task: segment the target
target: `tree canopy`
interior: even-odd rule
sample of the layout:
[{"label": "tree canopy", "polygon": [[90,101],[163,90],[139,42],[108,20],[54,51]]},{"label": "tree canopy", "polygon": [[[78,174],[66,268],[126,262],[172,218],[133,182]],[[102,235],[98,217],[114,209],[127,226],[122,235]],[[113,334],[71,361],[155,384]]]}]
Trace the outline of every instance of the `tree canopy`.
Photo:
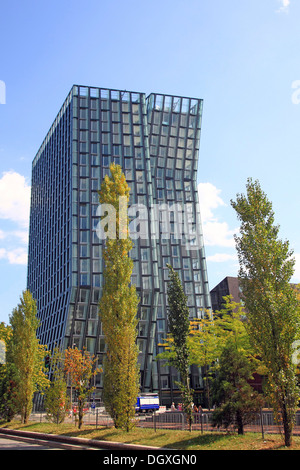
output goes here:
[{"label": "tree canopy", "polygon": [[105,204],[105,208],[109,210],[108,204],[114,208],[115,229],[108,230],[112,227],[106,227],[107,237],[105,241],[104,256],[105,263],[103,292],[99,305],[100,313],[107,349],[104,364],[104,403],[114,420],[116,427],[122,427],[128,431],[134,424],[135,406],[139,390],[139,383],[138,348],[136,344],[137,328],[137,310],[139,300],[136,293],[136,287],[131,284],[131,276],[133,268],[133,260],[128,256],[133,244],[129,236],[127,210],[130,190],[120,166],[113,164],[110,167],[111,177],[105,176],[99,195],[100,204]]},{"label": "tree canopy", "polygon": [[283,419],[286,446],[291,444],[291,436],[295,414],[295,410],[298,403],[299,393],[296,383],[295,368],[293,357],[296,341],[299,337],[299,303],[295,292],[290,283],[294,270],[295,259],[287,241],[279,239],[279,226],[275,224],[275,219],[272,204],[262,190],[259,182],[248,179],[246,187],[247,191],[246,195],[237,195],[236,201],[231,201],[232,206],[235,210],[240,221],[240,232],[235,238],[240,267],[239,272],[239,279],[247,314],[247,326],[252,343],[267,368],[267,372],[269,391],[268,396],[273,406],[278,419]]}]

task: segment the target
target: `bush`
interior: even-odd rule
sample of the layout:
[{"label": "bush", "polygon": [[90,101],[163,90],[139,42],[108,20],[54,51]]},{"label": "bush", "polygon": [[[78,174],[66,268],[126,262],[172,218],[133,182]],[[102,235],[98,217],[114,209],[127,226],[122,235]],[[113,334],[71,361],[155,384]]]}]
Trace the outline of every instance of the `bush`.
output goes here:
[{"label": "bush", "polygon": [[47,413],[47,419],[52,422],[57,424],[61,424],[64,420],[69,408],[69,401],[67,395],[67,387],[66,383],[63,379],[59,379],[53,382],[52,382],[46,393],[45,402],[45,409]]}]

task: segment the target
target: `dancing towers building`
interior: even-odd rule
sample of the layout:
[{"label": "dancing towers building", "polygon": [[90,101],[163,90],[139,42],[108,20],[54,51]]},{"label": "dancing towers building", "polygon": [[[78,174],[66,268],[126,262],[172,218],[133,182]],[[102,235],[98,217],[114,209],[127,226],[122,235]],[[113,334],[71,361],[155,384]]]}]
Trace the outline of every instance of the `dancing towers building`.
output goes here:
[{"label": "dancing towers building", "polygon": [[[73,86],[33,161],[28,270],[28,287],[37,301],[40,324],[38,335],[42,344],[47,344],[51,350],[58,344],[65,349],[70,346],[84,347],[98,358],[98,364],[102,364],[106,346],[98,311],[98,304],[101,297],[104,264],[102,256],[103,242],[99,237],[98,192],[105,174],[110,174],[109,165],[113,162],[121,165],[131,190],[129,209],[134,247],[130,254],[134,261],[132,281],[136,286],[140,301],[138,313],[138,343],[140,351],[141,391],[159,391],[162,404],[169,404],[178,394],[176,383],[178,371],[155,360],[156,355],[164,349],[160,346],[167,334],[167,299],[168,263],[178,270],[188,301],[191,318],[200,317],[204,310],[211,308],[197,192],[197,172],[202,110],[202,100],[156,94],[139,93],[79,86]],[[191,387],[198,393],[202,386],[199,368],[191,367]],[[96,398],[100,399],[102,391],[102,374],[96,378]]]}]

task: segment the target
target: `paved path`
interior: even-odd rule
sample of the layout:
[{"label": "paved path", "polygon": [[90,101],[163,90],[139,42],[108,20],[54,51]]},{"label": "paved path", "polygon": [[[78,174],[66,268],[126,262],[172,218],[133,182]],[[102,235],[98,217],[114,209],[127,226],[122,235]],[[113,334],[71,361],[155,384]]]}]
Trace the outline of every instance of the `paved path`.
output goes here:
[{"label": "paved path", "polygon": [[134,444],[106,441],[101,441],[90,439],[66,436],[62,435],[54,435],[37,432],[0,428],[0,439],[6,439],[17,440],[23,442],[41,445],[43,447],[47,446],[48,447],[63,448],[66,450],[90,450],[127,451],[129,450],[134,452],[139,450],[144,451],[155,451],[160,450],[160,448],[151,446],[146,446]]},{"label": "paved path", "polygon": [[8,438],[0,436],[0,451],[5,450],[56,450],[60,449],[58,447],[48,446],[47,445],[33,442],[23,441],[17,440],[10,437]]},{"label": "paved path", "polygon": [[85,446],[64,444],[48,441],[50,442],[45,441],[45,442],[33,439],[29,439],[18,437],[6,436],[0,435],[0,451],[5,450],[100,450],[99,448],[85,447]]}]

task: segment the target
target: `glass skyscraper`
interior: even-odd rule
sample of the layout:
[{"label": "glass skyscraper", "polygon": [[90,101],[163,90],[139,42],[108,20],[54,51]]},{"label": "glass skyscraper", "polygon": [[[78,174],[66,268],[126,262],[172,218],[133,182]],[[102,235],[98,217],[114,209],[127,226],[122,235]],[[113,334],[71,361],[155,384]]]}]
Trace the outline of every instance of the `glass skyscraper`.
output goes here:
[{"label": "glass skyscraper", "polygon": [[[129,205],[130,226],[134,247],[130,254],[134,261],[132,281],[136,286],[140,301],[138,313],[138,332],[139,360],[141,375],[141,391],[159,391],[162,404],[170,404],[179,392],[175,383],[178,379],[176,370],[155,359],[167,334],[167,299],[168,263],[178,270],[188,301],[191,318],[198,317],[211,307],[197,191],[197,173],[203,100],[157,94],[146,95],[141,93],[82,86],[73,86],[33,161],[28,270],[28,287],[37,301],[40,324],[38,335],[41,343],[53,350],[57,344],[65,349],[70,346],[84,347],[98,358],[98,365],[102,364],[105,351],[105,340],[98,312],[98,304],[101,297],[104,264],[102,256],[103,242],[99,237],[98,192],[105,174],[110,174],[109,165],[113,162],[121,165],[131,190]],[[191,370],[191,386],[197,394],[202,387],[200,370],[193,366]],[[96,377],[96,398],[101,399],[102,375]]]}]

